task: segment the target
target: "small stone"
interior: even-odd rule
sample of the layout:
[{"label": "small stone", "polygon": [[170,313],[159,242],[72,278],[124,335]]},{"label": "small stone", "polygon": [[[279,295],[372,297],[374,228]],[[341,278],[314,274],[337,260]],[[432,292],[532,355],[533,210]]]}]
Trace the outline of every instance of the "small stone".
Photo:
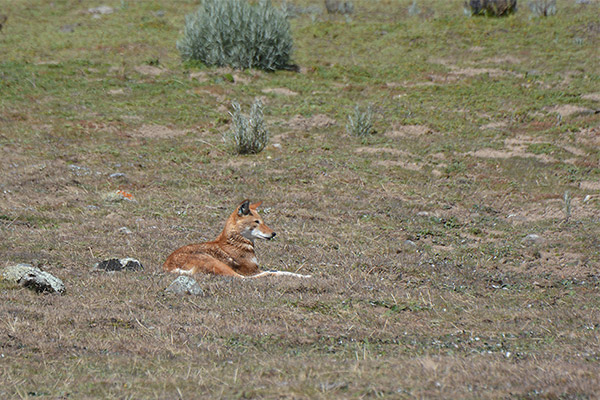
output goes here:
[{"label": "small stone", "polygon": [[112,14],[114,11],[115,10],[111,7],[104,5],[97,7],[88,9],[88,12],[92,14]]},{"label": "small stone", "polygon": [[121,178],[125,178],[126,176],[126,174],[124,173],[118,172],[109,175],[109,178],[114,179]]},{"label": "small stone", "polygon": [[117,230],[121,233],[126,234],[132,234],[133,232],[128,228],[124,226],[120,228]]},{"label": "small stone", "polygon": [[60,31],[66,33],[70,33],[74,32],[76,27],[80,26],[79,22],[74,24],[70,24],[64,25],[60,28]]},{"label": "small stone", "polygon": [[131,258],[124,258],[120,259],[116,258],[112,258],[96,263],[93,268],[97,270],[102,270],[110,272],[120,271],[124,270],[135,271],[140,271],[144,269],[143,265],[137,259]]},{"label": "small stone", "polygon": [[405,240],[404,243],[404,245],[406,248],[415,249],[417,248],[417,246],[415,242],[411,240]]},{"label": "small stone", "polygon": [[177,294],[203,295],[204,292],[197,282],[192,278],[187,276],[181,275],[174,280],[165,290],[167,292]]},{"label": "small stone", "polygon": [[416,215],[422,217],[426,217],[430,215],[429,212],[425,211],[421,211],[416,214]]},{"label": "small stone", "polygon": [[545,240],[540,236],[536,234],[529,234],[524,238],[522,239],[522,243],[526,245],[535,245],[542,244]]}]

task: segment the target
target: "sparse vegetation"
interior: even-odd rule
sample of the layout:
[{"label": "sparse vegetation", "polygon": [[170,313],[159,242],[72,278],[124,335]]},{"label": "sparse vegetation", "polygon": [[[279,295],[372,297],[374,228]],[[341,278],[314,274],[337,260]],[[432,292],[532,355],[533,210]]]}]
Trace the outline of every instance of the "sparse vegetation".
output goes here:
[{"label": "sparse vegetation", "polygon": [[225,136],[225,140],[229,143],[236,153],[241,154],[256,154],[263,150],[268,143],[269,138],[269,134],[265,126],[261,101],[257,99],[252,105],[250,113],[248,117],[242,114],[241,108],[240,104],[236,102],[232,103],[233,111],[231,114],[232,120],[232,126]]},{"label": "sparse vegetation", "polygon": [[346,126],[346,130],[349,135],[356,136],[364,139],[369,136],[373,133],[373,112],[372,105],[368,105],[364,110],[357,104],[354,109],[353,115],[348,115],[348,120]]},{"label": "sparse vegetation", "polygon": [[270,0],[261,0],[256,5],[243,0],[204,0],[198,11],[186,17],[184,36],[176,44],[184,60],[198,60],[209,66],[230,66],[236,68],[258,68],[269,71],[290,68],[290,62],[293,45],[289,23],[284,12],[272,6]]},{"label": "sparse vegetation", "polygon": [[[199,1],[105,1],[115,12],[93,16],[90,1],[3,1],[0,12],[9,17],[0,34],[0,269],[8,263],[31,263],[61,279],[67,288],[64,296],[40,295],[0,279],[0,399],[155,399],[234,398],[273,399],[594,399],[600,386],[600,151],[600,106],[598,56],[600,2],[557,0],[557,16],[534,21],[527,7],[507,18],[465,18],[460,1],[435,0],[417,1],[423,12],[415,19],[406,11],[413,1],[355,0],[351,24],[342,17],[300,12],[290,21],[300,73],[211,67],[183,60],[174,43],[181,37],[185,15],[196,11]],[[177,296],[164,292],[176,277],[162,273],[161,264],[177,246],[212,239],[222,228],[231,206],[248,197],[262,203],[270,226],[278,233],[275,242],[257,244],[262,268],[313,274],[312,280],[271,279],[242,281],[208,276],[196,277],[203,296]],[[247,118],[254,98],[262,99],[270,144],[254,156],[238,156],[222,138],[232,125],[231,102],[237,100]],[[363,141],[347,135],[346,121],[356,105],[374,104],[376,134]],[[141,260],[145,271],[109,273],[91,270],[98,261],[129,256]],[[322,0],[293,0],[299,8],[317,6],[325,13]],[[60,30],[64,25],[76,25],[71,34]]]}]

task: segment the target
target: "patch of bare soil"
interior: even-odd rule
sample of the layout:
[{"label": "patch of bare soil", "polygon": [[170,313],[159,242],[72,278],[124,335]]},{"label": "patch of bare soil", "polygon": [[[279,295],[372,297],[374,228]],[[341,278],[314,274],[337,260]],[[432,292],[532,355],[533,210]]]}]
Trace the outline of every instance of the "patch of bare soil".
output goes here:
[{"label": "patch of bare soil", "polygon": [[201,83],[206,82],[210,79],[209,78],[208,74],[204,71],[196,71],[194,72],[190,72],[189,77],[192,80],[196,80]]},{"label": "patch of bare soil", "polygon": [[579,186],[580,186],[581,189],[596,191],[600,191],[600,182],[598,181],[581,181]]},{"label": "patch of bare soil", "polygon": [[299,94],[287,88],[282,87],[280,88],[266,88],[262,90],[262,92],[268,94],[272,94],[284,96],[295,96]]},{"label": "patch of bare soil", "polygon": [[491,130],[499,129],[507,127],[509,125],[505,122],[503,121],[500,121],[496,122],[491,122],[487,124],[481,126],[480,129],[484,129]]},{"label": "patch of bare soil", "polygon": [[487,63],[502,64],[519,64],[523,61],[519,58],[511,55],[505,55],[507,56],[497,57],[493,57],[482,61]]},{"label": "patch of bare soil", "polygon": [[355,148],[355,152],[359,154],[389,154],[395,156],[402,156],[409,157],[411,154],[405,151],[397,149],[392,148],[374,147],[360,147],[356,149]]},{"label": "patch of bare soil", "polygon": [[134,131],[130,132],[130,135],[134,137],[151,138],[168,138],[182,136],[188,133],[188,130],[183,130],[173,129],[165,126],[152,124],[152,125],[147,124],[141,127]]},{"label": "patch of bare soil", "polygon": [[429,127],[422,125],[397,125],[393,126],[391,130],[384,133],[384,135],[392,138],[399,137],[416,137],[431,133],[433,131]]},{"label": "patch of bare soil", "polygon": [[489,75],[491,77],[499,77],[511,75],[516,76],[521,76],[519,74],[501,69],[497,68],[476,67],[459,67],[453,64],[452,60],[438,59],[430,59],[429,62],[436,64],[440,64],[446,67],[450,70],[450,74],[459,76],[468,77],[472,77],[485,74]]},{"label": "patch of bare soil", "polygon": [[548,109],[549,112],[558,113],[562,118],[573,116],[584,114],[588,114],[594,111],[585,107],[568,104],[563,105],[558,105],[554,107]]},{"label": "patch of bare soil", "polygon": [[[517,224],[527,223],[551,220],[561,220],[566,218],[563,198],[556,198],[542,201],[533,202],[519,208],[514,208],[507,211],[507,220]],[[582,219],[597,217],[597,210],[594,205],[588,203],[584,203],[582,197],[573,197],[571,200],[571,219]]]},{"label": "patch of bare soil", "polygon": [[580,97],[583,99],[589,100],[596,101],[600,102],[600,92],[596,93],[592,93],[583,95]]},{"label": "patch of bare soil", "polygon": [[409,170],[416,171],[421,171],[423,167],[423,166],[417,163],[398,160],[379,160],[375,162],[375,165],[377,165],[385,167],[398,167]]},{"label": "patch of bare soil", "polygon": [[596,127],[586,128],[580,130],[575,136],[577,142],[587,145],[594,146],[600,146],[600,126]]},{"label": "patch of bare soil", "polygon": [[525,273],[541,277],[533,283],[543,286],[546,283],[542,277],[549,273],[558,278],[576,278],[583,279],[596,272],[588,266],[586,266],[583,255],[575,253],[560,253],[544,250],[533,251],[531,255],[519,265],[514,265],[506,264],[504,268],[519,273]]},{"label": "patch of bare soil", "polygon": [[314,129],[321,129],[336,125],[337,121],[323,114],[317,114],[310,117],[306,117],[299,115],[296,116],[287,122],[288,127],[294,130],[307,131]]},{"label": "patch of bare soil", "polygon": [[108,94],[113,95],[118,95],[125,94],[125,90],[122,88],[118,88],[116,89],[111,89],[107,91]]},{"label": "patch of bare soil", "polygon": [[545,154],[534,154],[527,152],[527,145],[535,143],[541,143],[533,138],[524,136],[520,136],[516,138],[510,138],[505,140],[505,149],[481,149],[469,152],[466,154],[481,158],[507,159],[515,157],[534,158],[547,163],[557,162],[556,159]]},{"label": "patch of bare soil", "polygon": [[139,65],[134,67],[134,70],[139,73],[143,75],[153,76],[157,76],[165,72],[166,72],[166,70],[161,68],[149,65]]}]

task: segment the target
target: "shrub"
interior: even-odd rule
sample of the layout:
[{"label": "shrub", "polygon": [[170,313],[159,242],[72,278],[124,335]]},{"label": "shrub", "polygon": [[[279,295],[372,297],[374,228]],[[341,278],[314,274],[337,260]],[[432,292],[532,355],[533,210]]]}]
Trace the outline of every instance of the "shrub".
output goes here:
[{"label": "shrub", "polygon": [[533,0],[529,2],[529,6],[531,11],[535,17],[544,17],[556,14],[557,11],[556,6],[556,0]]},{"label": "shrub", "polygon": [[198,60],[209,66],[230,66],[234,68],[257,68],[269,71],[294,68],[290,64],[290,60],[293,44],[290,31],[290,26],[283,11],[272,6],[269,0],[260,0],[258,4],[252,5],[245,0],[204,0],[197,12],[186,16],[184,35],[176,44],[184,60]]},{"label": "shrub", "polygon": [[357,104],[354,111],[354,116],[350,115],[348,117],[348,121],[346,126],[346,130],[348,134],[360,137],[364,139],[368,136],[373,133],[373,121],[372,123],[373,116],[372,105],[367,106],[366,110],[363,112]]},{"label": "shrub", "polygon": [[249,118],[244,116],[241,111],[241,106],[236,102],[232,103],[234,111],[230,113],[232,117],[232,127],[225,135],[225,141],[229,143],[237,154],[256,154],[263,150],[267,144],[269,139],[269,134],[265,127],[263,115],[262,104],[260,100],[256,100],[252,106]]},{"label": "shrub", "polygon": [[465,11],[471,15],[482,15],[490,17],[497,17],[506,16],[517,11],[517,0],[470,0],[465,3]]}]

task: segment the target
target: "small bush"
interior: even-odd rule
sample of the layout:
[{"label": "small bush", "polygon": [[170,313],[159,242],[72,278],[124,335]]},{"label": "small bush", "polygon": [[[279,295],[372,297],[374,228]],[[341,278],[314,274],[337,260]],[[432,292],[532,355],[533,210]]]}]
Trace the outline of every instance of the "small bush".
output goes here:
[{"label": "small bush", "polygon": [[229,143],[235,152],[239,154],[256,154],[263,150],[267,145],[269,138],[269,134],[265,127],[263,115],[262,104],[260,100],[256,100],[252,106],[249,118],[244,116],[241,111],[241,106],[237,102],[232,103],[234,111],[230,113],[232,117],[232,126],[225,136],[225,141]]},{"label": "small bush", "polygon": [[482,15],[490,17],[499,17],[506,16],[517,11],[517,0],[471,0],[465,3],[465,12],[471,15]]},{"label": "small bush", "polygon": [[556,6],[556,0],[533,0],[529,2],[529,6],[531,11],[535,17],[544,17],[548,16],[555,15],[557,11]]},{"label": "small bush", "polygon": [[293,44],[289,23],[284,12],[273,7],[269,0],[261,0],[258,4],[252,5],[245,0],[204,0],[197,12],[186,16],[184,35],[176,44],[184,60],[198,60],[209,66],[230,66],[234,68],[257,68],[269,71],[293,68],[290,61]]},{"label": "small bush", "polygon": [[365,138],[373,133],[373,113],[371,105],[367,106],[366,110],[363,112],[357,104],[354,111],[354,116],[350,115],[348,117],[348,121],[346,126],[346,130],[348,134],[363,138]]}]

